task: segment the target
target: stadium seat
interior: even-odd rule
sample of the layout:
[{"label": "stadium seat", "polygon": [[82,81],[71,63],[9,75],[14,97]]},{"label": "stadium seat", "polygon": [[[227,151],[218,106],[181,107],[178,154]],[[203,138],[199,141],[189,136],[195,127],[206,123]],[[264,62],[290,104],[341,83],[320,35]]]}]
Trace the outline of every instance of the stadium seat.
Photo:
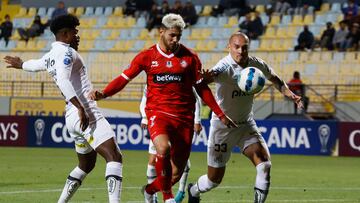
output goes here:
[{"label": "stadium seat", "polygon": [[200,16],[198,19],[197,23],[192,27],[198,28],[196,27],[206,27],[207,23],[206,25],[207,21],[207,17]]},{"label": "stadium seat", "polygon": [[83,15],[85,11],[85,8],[83,7],[77,7],[75,11],[75,15],[79,17]]},{"label": "stadium seat", "polygon": [[94,40],[84,40],[80,43],[79,47],[79,51],[89,51],[93,49],[94,45]]},{"label": "stadium seat", "polygon": [[284,25],[289,25],[290,24],[292,19],[290,18],[293,16],[289,15],[283,15],[281,19],[281,23],[279,24]]},{"label": "stadium seat", "polygon": [[219,20],[215,17],[212,16],[208,18],[206,26],[209,27],[216,27],[218,21]]},{"label": "stadium seat", "polygon": [[44,7],[40,7],[38,10],[37,15],[38,15],[42,18],[46,17],[46,8]]},{"label": "stadium seat", "polygon": [[256,6],[255,11],[259,12],[260,13],[265,13],[265,5],[261,4],[257,5]]},{"label": "stadium seat", "polygon": [[270,19],[269,25],[274,26],[274,25],[278,25],[280,22],[280,15],[272,15]]},{"label": "stadium seat", "polygon": [[304,19],[303,20],[303,24],[305,25],[309,25],[313,24],[314,20],[314,18],[312,14],[308,14],[310,15],[305,15]]},{"label": "stadium seat", "polygon": [[68,13],[71,14],[75,15],[75,8],[73,7],[68,7],[67,10]]},{"label": "stadium seat", "polygon": [[94,13],[95,16],[99,16],[100,17],[104,15],[103,13],[104,9],[104,8],[99,6],[95,8],[95,12]]},{"label": "stadium seat", "polygon": [[200,14],[202,10],[202,6],[200,5],[195,5],[195,9],[197,14],[199,15]]},{"label": "stadium seat", "polygon": [[33,18],[34,18],[35,15],[36,17],[37,12],[37,8],[33,7],[30,7],[28,10],[26,17]]},{"label": "stadium seat", "polygon": [[120,38],[120,30],[118,29],[111,29],[110,33],[107,38],[108,39],[112,40]]},{"label": "stadium seat", "polygon": [[219,27],[223,27],[228,23],[228,19],[230,19],[226,16],[222,16],[218,18],[217,26]]},{"label": "stadium seat", "polygon": [[108,16],[112,15],[113,11],[113,7],[109,6],[107,7],[105,7],[104,16]]},{"label": "stadium seat", "polygon": [[341,4],[337,2],[335,2],[331,4],[331,10],[329,10],[333,13],[341,13],[342,12],[341,9]]},{"label": "stadium seat", "polygon": [[130,40],[131,39],[130,36],[130,30],[128,29],[121,29],[119,38],[123,40]]},{"label": "stadium seat", "polygon": [[226,28],[237,27],[238,25],[238,17],[236,16],[231,16],[230,18],[229,16],[228,22],[223,26]]},{"label": "stadium seat", "polygon": [[136,21],[136,25],[133,27],[140,28],[144,28],[146,25],[146,21],[145,17],[139,17]]},{"label": "stadium seat", "polygon": [[103,16],[99,16],[97,19],[97,22],[95,26],[93,27],[97,28],[101,28],[104,27],[107,22],[108,18],[107,20],[107,17]]},{"label": "stadium seat", "polygon": [[55,9],[54,7],[49,7],[47,10],[46,16],[50,19],[52,15],[52,14]]},{"label": "stadium seat", "polygon": [[202,16],[210,16],[210,15],[212,11],[212,5],[205,5],[201,13],[199,14]]},{"label": "stadium seat", "polygon": [[117,7],[116,6],[112,15],[115,16],[121,16],[119,17],[123,16],[123,8],[118,6]]},{"label": "stadium seat", "polygon": [[274,38],[276,37],[275,33],[276,33],[275,27],[272,27],[268,26],[265,31],[264,35],[261,36],[261,38]]},{"label": "stadium seat", "polygon": [[270,51],[270,50],[272,46],[272,40],[264,38],[260,41],[260,47],[259,45],[258,51]]},{"label": "stadium seat", "polygon": [[133,47],[130,48],[131,51],[139,51],[143,50],[145,45],[145,41],[141,40],[136,40]]},{"label": "stadium seat", "polygon": [[328,12],[330,9],[330,3],[322,3],[320,9],[320,11],[318,12],[323,13]]},{"label": "stadium seat", "polygon": [[291,25],[297,26],[301,26],[304,25],[303,16],[301,15],[294,15],[293,18]]},{"label": "stadium seat", "polygon": [[259,40],[251,40],[250,45],[250,46],[249,50],[252,51],[256,51],[258,48],[260,43]]},{"label": "stadium seat", "polygon": [[17,14],[13,17],[16,18],[18,18],[25,17],[27,13],[27,8],[23,7],[21,7]]},{"label": "stadium seat", "polygon": [[90,6],[87,6],[85,9],[85,11],[83,15],[86,16],[93,16],[94,14],[94,8]]}]

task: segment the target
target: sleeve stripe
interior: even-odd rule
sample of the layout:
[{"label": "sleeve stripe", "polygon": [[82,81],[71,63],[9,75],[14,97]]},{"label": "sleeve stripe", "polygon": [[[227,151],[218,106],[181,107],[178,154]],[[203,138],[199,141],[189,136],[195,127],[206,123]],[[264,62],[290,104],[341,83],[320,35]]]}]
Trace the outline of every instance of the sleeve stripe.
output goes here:
[{"label": "sleeve stripe", "polygon": [[130,78],[123,73],[120,75],[123,77],[128,81],[130,81]]}]

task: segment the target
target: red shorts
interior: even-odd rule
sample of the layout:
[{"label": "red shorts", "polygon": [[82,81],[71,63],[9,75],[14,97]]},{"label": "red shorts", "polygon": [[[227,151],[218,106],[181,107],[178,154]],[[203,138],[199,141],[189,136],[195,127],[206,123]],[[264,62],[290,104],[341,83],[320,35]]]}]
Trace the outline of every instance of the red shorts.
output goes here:
[{"label": "red shorts", "polygon": [[151,140],[154,140],[157,136],[161,134],[165,134],[169,136],[170,141],[171,145],[171,157],[178,159],[175,161],[185,161],[189,158],[194,130],[194,120],[187,119],[175,117],[161,113],[150,111],[152,112],[147,112],[148,122],[148,128],[150,135]]}]

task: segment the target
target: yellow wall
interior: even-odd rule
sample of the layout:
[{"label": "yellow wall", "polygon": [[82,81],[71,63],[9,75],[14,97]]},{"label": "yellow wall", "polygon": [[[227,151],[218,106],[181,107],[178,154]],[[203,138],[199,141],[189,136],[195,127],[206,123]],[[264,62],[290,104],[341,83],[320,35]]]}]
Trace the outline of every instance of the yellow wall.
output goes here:
[{"label": "yellow wall", "polygon": [[[12,98],[10,104],[10,115],[26,115],[49,116],[63,116],[65,112],[65,104],[64,100],[58,99],[47,100],[45,99],[31,99]],[[98,102],[99,107],[108,109],[113,110],[117,110],[129,112],[134,113],[139,113],[139,101],[118,101],[107,100]]]}]

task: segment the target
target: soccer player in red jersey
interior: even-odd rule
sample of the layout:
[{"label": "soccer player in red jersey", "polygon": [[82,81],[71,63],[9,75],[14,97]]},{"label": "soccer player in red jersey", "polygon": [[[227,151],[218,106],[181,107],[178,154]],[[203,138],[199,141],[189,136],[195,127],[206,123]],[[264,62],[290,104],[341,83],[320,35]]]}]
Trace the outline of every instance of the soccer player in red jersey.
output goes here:
[{"label": "soccer player in red jersey", "polygon": [[202,77],[200,73],[201,67],[201,63],[197,55],[183,45],[179,43],[185,24],[181,16],[174,14],[168,14],[162,18],[162,25],[160,29],[160,38],[157,44],[139,53],[132,61],[129,67],[123,73],[108,84],[102,91],[94,90],[89,94],[90,98],[96,100],[102,99],[113,95],[122,90],[129,81],[138,75],[141,71],[145,71],[147,75],[147,101],[145,110],[149,121],[148,126],[151,139],[156,147],[157,155],[156,169],[157,177],[154,182],[145,186],[144,190],[145,202],[151,202],[149,196],[160,190],[163,194],[163,198],[166,203],[174,202],[171,186],[180,179],[190,154],[194,126],[195,97],[191,88],[194,87],[201,98],[213,111],[219,117],[223,124],[233,128],[236,124],[226,116],[217,104],[208,86],[202,81]]}]

